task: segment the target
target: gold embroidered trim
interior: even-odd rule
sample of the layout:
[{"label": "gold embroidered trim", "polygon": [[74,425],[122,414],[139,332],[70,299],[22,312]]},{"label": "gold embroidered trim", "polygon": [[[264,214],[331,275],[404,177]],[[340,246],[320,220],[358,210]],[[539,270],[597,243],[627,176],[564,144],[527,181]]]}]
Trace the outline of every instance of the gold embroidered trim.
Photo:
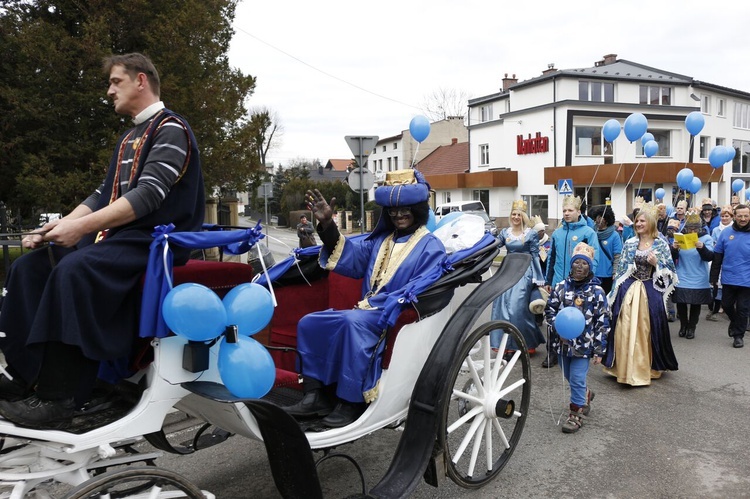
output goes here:
[{"label": "gold embroidered trim", "polygon": [[334,270],[340,259],[345,245],[345,237],[340,234],[337,242],[333,252],[329,256],[326,265],[323,265],[319,258],[319,264],[327,270]]}]

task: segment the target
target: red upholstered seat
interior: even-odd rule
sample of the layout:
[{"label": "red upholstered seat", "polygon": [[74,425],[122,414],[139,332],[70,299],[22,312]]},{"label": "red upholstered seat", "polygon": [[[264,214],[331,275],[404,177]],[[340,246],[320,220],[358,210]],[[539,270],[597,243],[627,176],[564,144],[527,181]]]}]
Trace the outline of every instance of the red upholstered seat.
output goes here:
[{"label": "red upholstered seat", "polygon": [[224,262],[197,260],[189,260],[185,266],[175,266],[173,270],[174,285],[193,282],[203,285],[211,289],[221,297],[225,296],[231,289],[240,284],[250,282],[252,278],[252,269],[250,265],[237,262]]}]

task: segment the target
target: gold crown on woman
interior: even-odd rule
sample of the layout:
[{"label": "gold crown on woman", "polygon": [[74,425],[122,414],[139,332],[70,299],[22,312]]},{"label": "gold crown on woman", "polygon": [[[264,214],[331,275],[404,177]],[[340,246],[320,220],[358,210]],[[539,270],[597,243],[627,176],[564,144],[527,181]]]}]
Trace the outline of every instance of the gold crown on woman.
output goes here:
[{"label": "gold crown on woman", "polygon": [[[658,207],[651,202],[642,202],[639,207],[638,204],[634,207],[639,208],[640,212],[649,213],[653,218],[658,218]],[[640,198],[641,200],[644,198]],[[638,200],[638,198],[635,199]]]},{"label": "gold crown on woman", "polygon": [[517,200],[513,201],[511,211],[513,211],[517,210],[522,212],[526,212],[527,210],[527,204],[524,200],[520,199],[521,200]]},{"label": "gold crown on woman", "polygon": [[568,195],[563,198],[562,204],[563,208],[567,207],[571,207],[577,210],[580,210],[582,202],[580,197],[576,196]]}]

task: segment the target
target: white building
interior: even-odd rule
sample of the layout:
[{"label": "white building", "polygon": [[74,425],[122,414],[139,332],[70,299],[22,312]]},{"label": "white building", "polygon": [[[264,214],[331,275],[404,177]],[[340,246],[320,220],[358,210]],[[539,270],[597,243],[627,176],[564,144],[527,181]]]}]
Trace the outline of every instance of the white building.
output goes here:
[{"label": "white building", "polygon": [[414,162],[418,162],[440,146],[445,145],[450,145],[455,138],[458,142],[466,142],[468,138],[468,131],[464,123],[464,116],[451,117],[432,123],[430,127],[430,135],[420,144],[413,140],[408,129],[403,131],[397,135],[379,139],[374,151],[368,157],[368,169],[374,173],[376,186],[384,181],[386,172],[401,169],[409,168]]},{"label": "white building", "polygon": [[[558,180],[571,180],[576,195],[585,196],[589,205],[600,204],[609,198],[618,217],[632,211],[632,200],[639,194],[650,200],[658,187],[667,191],[664,201],[673,204],[684,192],[677,189],[676,173],[683,168],[690,168],[704,184],[695,198],[712,197],[722,206],[730,201],[732,180],[742,178],[746,189],[750,181],[750,93],[720,86],[607,55],[592,67],[566,70],[555,69],[552,65],[538,77],[519,82],[515,77],[504,79],[500,92],[469,100],[469,173],[429,176],[428,180],[439,195],[447,193],[453,201],[480,199],[492,216],[503,217],[509,213],[512,201],[522,197],[528,201],[530,214],[538,215],[554,224],[560,219],[561,199],[557,192]],[[632,113],[643,113],[648,120],[648,129],[659,145],[659,152],[649,159],[644,155],[641,140],[630,143],[623,132],[611,145],[604,140],[601,128],[608,119],[617,119],[622,126]],[[733,146],[736,152],[733,161],[716,170],[709,165],[708,156],[715,145]],[[705,118],[705,128],[692,140],[685,127],[685,116],[697,109]]]}]

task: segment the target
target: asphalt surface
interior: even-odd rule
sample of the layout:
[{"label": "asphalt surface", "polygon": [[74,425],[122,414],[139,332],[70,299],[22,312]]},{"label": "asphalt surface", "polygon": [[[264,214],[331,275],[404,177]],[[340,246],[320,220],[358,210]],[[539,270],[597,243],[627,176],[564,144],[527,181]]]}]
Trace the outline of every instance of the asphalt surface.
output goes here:
[{"label": "asphalt surface", "polygon": [[[523,435],[513,457],[497,479],[478,490],[462,489],[446,478],[438,489],[421,482],[412,498],[558,497],[657,498],[713,497],[720,498],[750,497],[750,437],[747,432],[750,401],[750,347],[735,350],[726,332],[728,321],[723,314],[717,323],[700,320],[695,339],[677,338],[678,323],[671,324],[671,335],[680,371],[666,373],[648,387],[629,387],[604,374],[599,366],[591,366],[588,385],[597,393],[584,428],[575,434],[562,434],[558,422],[564,417],[569,395],[559,369],[542,369],[543,353],[532,355],[532,393],[530,409]],[[262,443],[235,436],[228,441],[187,456],[164,456],[156,464],[183,474],[220,498],[278,498]],[[385,429],[337,450],[353,456],[364,469],[367,490],[374,486],[388,469],[402,431]],[[344,460],[329,460],[318,469],[326,498],[346,497],[361,491],[356,470]],[[470,285],[459,290],[458,299],[469,294]],[[269,229],[290,233],[295,241],[294,232],[286,229]]]}]

